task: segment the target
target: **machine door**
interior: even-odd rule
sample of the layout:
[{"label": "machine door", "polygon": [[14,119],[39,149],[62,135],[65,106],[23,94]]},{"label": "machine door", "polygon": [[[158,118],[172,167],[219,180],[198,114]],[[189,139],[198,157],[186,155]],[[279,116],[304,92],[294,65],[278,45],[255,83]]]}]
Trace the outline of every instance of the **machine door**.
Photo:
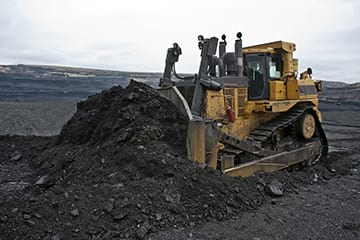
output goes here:
[{"label": "machine door", "polygon": [[248,96],[249,100],[260,100],[269,98],[269,80],[267,68],[267,57],[265,53],[253,53],[249,54],[245,54],[245,71],[247,76],[249,80],[248,85],[249,85],[248,92]]}]

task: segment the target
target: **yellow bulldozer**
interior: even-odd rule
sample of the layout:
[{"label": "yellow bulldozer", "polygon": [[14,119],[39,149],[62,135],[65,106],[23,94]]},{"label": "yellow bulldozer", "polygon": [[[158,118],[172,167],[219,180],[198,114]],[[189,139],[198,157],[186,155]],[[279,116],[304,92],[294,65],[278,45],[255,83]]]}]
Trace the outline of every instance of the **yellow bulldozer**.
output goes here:
[{"label": "yellow bulldozer", "polygon": [[[322,119],[318,106],[318,92],[322,90],[321,82],[312,80],[312,72],[310,68],[298,75],[298,60],[292,57],[296,47],[294,43],[279,41],[247,47],[242,47],[242,34],[238,33],[235,42],[234,52],[226,52],[227,43],[226,36],[222,35],[220,43],[217,37],[206,38],[198,35],[198,46],[201,52],[201,60],[198,74],[181,76],[176,72],[175,65],[182,53],[180,46],[176,42],[167,52],[165,69],[163,76],[160,80],[160,93],[171,101],[189,120],[187,140],[188,157],[193,161],[204,164],[213,169],[219,169],[224,173],[231,176],[250,176],[259,172],[268,172],[283,169],[292,166],[305,166],[314,164],[327,154],[328,146],[325,133],[321,125]],[[215,56],[218,48],[219,54]]]}]

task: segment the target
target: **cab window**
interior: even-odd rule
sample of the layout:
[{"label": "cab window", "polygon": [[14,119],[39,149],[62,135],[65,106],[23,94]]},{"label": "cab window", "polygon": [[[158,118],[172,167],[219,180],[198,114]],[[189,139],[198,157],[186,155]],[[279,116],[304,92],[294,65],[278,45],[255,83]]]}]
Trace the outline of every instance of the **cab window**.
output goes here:
[{"label": "cab window", "polygon": [[282,65],[281,56],[279,55],[269,56],[269,75],[270,79],[280,79],[281,77],[281,71]]}]

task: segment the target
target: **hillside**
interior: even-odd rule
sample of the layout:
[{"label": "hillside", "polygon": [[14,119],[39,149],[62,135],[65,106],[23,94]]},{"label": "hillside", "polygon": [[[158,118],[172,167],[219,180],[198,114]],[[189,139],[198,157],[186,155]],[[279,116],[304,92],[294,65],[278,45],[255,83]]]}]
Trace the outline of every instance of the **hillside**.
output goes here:
[{"label": "hillside", "polygon": [[160,75],[159,73],[142,73],[104,70],[56,66],[32,65],[21,65],[0,65],[0,100],[4,101],[32,101],[57,100],[77,100],[84,99],[101,91],[116,85],[125,86],[129,83],[130,79],[141,79],[148,82],[158,82]]},{"label": "hillside", "polygon": [[[163,73],[130,72],[106,70],[82,68],[59,66],[33,65],[26,65],[21,64],[17,65],[0,65],[0,101],[29,101],[76,100],[86,99],[89,96],[114,86],[126,86],[132,78],[138,80],[145,82],[154,87],[156,87],[160,78]],[[358,91],[360,87],[360,83],[354,84],[348,84],[341,82],[323,81],[324,92],[336,93],[336,89],[340,88],[348,91]]]}]

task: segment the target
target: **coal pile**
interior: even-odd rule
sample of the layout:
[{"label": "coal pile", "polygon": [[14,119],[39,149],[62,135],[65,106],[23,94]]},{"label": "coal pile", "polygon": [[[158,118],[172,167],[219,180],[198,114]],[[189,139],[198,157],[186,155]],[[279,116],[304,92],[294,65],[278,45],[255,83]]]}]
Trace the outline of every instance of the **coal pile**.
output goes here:
[{"label": "coal pile", "polygon": [[[1,195],[1,207],[5,212],[1,213],[1,239],[81,239],[144,238],[147,234],[172,228],[193,227],[204,222],[228,219],[242,211],[257,208],[265,199],[264,191],[256,178],[243,179],[227,177],[218,172],[202,168],[186,158],[186,141],[187,121],[171,102],[159,95],[157,91],[146,85],[132,81],[127,88],[115,87],[93,96],[78,104],[78,110],[56,138],[44,139],[43,147],[29,148],[29,156],[22,158],[29,170],[24,188],[16,190],[25,193]],[[30,140],[22,145],[33,145]]]}]

